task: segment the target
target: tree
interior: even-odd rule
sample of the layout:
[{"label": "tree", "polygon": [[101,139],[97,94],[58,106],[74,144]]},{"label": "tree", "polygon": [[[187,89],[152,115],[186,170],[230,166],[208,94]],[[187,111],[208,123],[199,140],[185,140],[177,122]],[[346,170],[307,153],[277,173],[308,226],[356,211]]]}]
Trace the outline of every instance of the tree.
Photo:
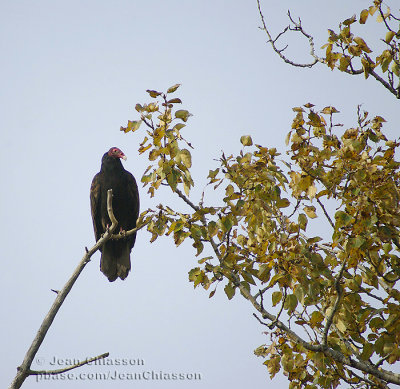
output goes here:
[{"label": "tree", "polygon": [[[183,102],[174,95],[180,84],[176,84],[164,92],[148,90],[151,101],[134,107],[141,117],[120,128],[125,132],[135,132],[145,125],[146,134],[138,149],[140,154],[146,154],[150,162],[141,180],[151,197],[156,196],[160,187],[166,184],[182,201],[186,208],[178,210],[167,204],[160,204],[154,217],[142,213],[153,243],[161,235],[171,236],[177,246],[187,239],[191,240],[198,262],[189,273],[189,279],[195,287],[200,286],[209,291],[211,298],[222,285],[228,300],[239,294],[255,308],[254,316],[266,329],[270,342],[255,349],[255,355],[262,356],[272,378],[281,368],[290,381],[290,387],[335,387],[343,381],[355,387],[386,387],[391,383],[400,385],[400,374],[393,373],[392,365],[400,360],[400,293],[398,289],[400,277],[399,237],[400,217],[400,163],[394,160],[400,141],[386,139],[384,127],[385,119],[381,116],[372,116],[358,107],[356,123],[344,131],[335,119],[339,111],[333,106],[318,108],[310,103],[294,108],[293,124],[286,138],[289,160],[285,160],[277,150],[253,143],[250,135],[241,136],[242,150],[237,156],[222,154],[219,160],[220,168],[208,171],[208,188],[222,195],[218,204],[208,204],[206,189],[199,200],[193,200],[189,194],[194,183],[191,173],[191,144],[181,135],[191,115],[187,110],[176,108]],[[340,25],[340,33],[330,32],[325,57],[316,57],[312,36],[305,33],[300,21],[293,28],[309,39],[315,61],[352,74],[371,75],[398,98],[399,34],[388,23],[396,19],[389,10],[384,12],[378,0],[369,9],[360,11],[359,23],[363,23],[377,11],[388,31],[384,40],[386,48],[374,61],[365,40],[353,36],[349,29],[357,18],[347,19]],[[309,226],[315,218],[323,219],[330,230],[329,236],[315,236],[309,232]],[[276,40],[269,38],[274,49],[284,60],[289,61],[276,46]],[[357,59],[363,68],[357,70]]]}]

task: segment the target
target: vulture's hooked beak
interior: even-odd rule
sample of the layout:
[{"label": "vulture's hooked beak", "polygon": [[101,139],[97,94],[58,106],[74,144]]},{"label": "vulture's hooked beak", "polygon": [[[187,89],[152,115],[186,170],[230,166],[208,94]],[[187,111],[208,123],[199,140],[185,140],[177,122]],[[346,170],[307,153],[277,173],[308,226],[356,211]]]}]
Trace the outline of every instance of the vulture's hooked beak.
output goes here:
[{"label": "vulture's hooked beak", "polygon": [[127,160],[127,157],[125,155],[121,155],[123,156],[119,157],[125,161]]}]

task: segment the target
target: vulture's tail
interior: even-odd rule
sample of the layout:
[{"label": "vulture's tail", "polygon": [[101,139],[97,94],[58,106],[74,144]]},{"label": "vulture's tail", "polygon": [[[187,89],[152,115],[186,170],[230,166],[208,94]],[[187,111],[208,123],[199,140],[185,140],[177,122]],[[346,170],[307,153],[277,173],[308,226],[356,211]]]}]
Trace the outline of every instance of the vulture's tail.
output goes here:
[{"label": "vulture's tail", "polygon": [[122,240],[120,241],[110,241],[106,242],[102,248],[102,252],[100,264],[100,268],[102,272],[108,279],[111,282],[115,281],[118,277],[123,280],[127,277],[131,268],[130,259],[130,249],[128,244]]}]

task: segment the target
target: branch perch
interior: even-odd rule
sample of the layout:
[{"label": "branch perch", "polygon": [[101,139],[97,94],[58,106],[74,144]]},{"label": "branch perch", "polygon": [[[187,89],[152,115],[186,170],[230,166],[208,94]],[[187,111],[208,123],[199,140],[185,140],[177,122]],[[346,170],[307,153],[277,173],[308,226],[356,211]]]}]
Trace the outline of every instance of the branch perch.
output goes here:
[{"label": "branch perch", "polygon": [[107,209],[110,220],[112,224],[106,232],[96,243],[93,247],[86,251],[86,252],[70,278],[64,286],[58,293],[54,302],[44,319],[31,345],[28,350],[22,363],[17,369],[17,373],[9,388],[10,389],[19,389],[27,377],[32,374],[32,370],[30,369],[32,362],[44,339],[54,319],[65,299],[69,293],[77,279],[92,256],[106,241],[110,239],[117,225],[117,221],[114,215],[112,207],[112,190],[110,189],[107,194]]},{"label": "branch perch", "polygon": [[73,365],[69,366],[65,368],[54,370],[44,370],[40,371],[32,370],[29,371],[29,375],[45,375],[43,374],[50,375],[55,375],[63,373],[71,370],[85,365],[98,360],[106,358],[110,355],[109,354],[108,352],[98,356],[88,359],[85,360]]}]

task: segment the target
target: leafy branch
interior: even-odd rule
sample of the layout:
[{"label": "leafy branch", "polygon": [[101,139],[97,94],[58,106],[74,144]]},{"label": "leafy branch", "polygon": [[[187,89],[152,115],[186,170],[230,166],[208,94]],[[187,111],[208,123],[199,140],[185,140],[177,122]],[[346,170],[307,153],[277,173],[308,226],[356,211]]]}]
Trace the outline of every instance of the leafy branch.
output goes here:
[{"label": "leafy branch", "polygon": [[[319,63],[323,64],[332,69],[337,69],[351,75],[363,75],[367,78],[371,76],[397,98],[400,99],[400,59],[399,55],[400,41],[400,30],[394,26],[399,19],[391,11],[388,6],[385,12],[382,7],[382,0],[374,0],[369,8],[361,11],[358,21],[360,25],[366,24],[368,18],[378,13],[377,22],[383,22],[386,30],[385,38],[380,39],[386,46],[373,61],[370,54],[372,51],[362,37],[354,36],[351,30],[351,25],[357,22],[356,14],[339,24],[339,32],[335,33],[332,29],[328,30],[330,35],[326,44],[321,47],[326,50],[325,56],[316,55],[314,37],[305,31],[300,18],[296,22],[292,17],[289,10],[288,15],[290,24],[274,38],[268,28],[262,9],[260,0],[256,0],[262,24],[261,28],[266,34],[273,50],[284,62],[296,67],[312,67]],[[312,61],[308,63],[298,63],[288,57],[284,53],[288,46],[278,48],[278,41],[291,31],[298,33],[308,41]]]},{"label": "leafy branch", "polygon": [[[178,83],[165,93],[149,90],[150,97],[156,101],[135,106],[146,128],[146,135],[138,153],[148,152],[149,166],[141,179],[151,196],[155,196],[159,188],[166,185],[189,209],[188,213],[177,210],[168,205],[160,205],[148,227],[152,242],[162,235],[171,236],[177,246],[189,237],[198,257],[205,251],[209,251],[188,274],[194,287],[201,286],[207,290],[213,283],[217,284],[208,297],[213,297],[220,282],[225,281],[224,292],[230,300],[237,292],[253,306],[257,320],[268,327],[274,340],[270,346],[260,346],[254,353],[267,358],[264,363],[273,377],[282,366],[292,381],[302,386],[311,381],[325,387],[335,386],[340,380],[384,386],[388,383],[400,384],[400,376],[383,367],[383,363],[392,364],[400,358],[394,345],[400,295],[394,287],[400,273],[400,260],[393,251],[400,221],[399,164],[394,159],[394,151],[400,142],[388,141],[383,132],[384,118],[377,116],[369,120],[367,112],[359,118],[358,127],[346,130],[340,137],[335,134],[333,115],[339,113],[333,106],[317,111],[312,104],[294,108],[295,117],[287,139],[292,164],[285,164],[290,169],[286,176],[277,163],[278,151],[255,144],[249,135],[240,137],[243,148],[237,156],[221,156],[219,168],[208,172],[208,187],[220,188],[225,194],[220,205],[205,205],[204,191],[199,202],[191,200],[190,190],[194,183],[191,176],[191,155],[181,134],[190,115],[188,111],[174,108],[176,104],[182,104],[181,99],[169,97],[179,88]],[[306,236],[308,220],[319,217],[314,202],[318,203],[332,230],[332,241],[325,241],[317,236]],[[362,297],[368,296],[385,305],[388,300],[393,300],[389,311],[374,307]],[[326,203],[336,201],[337,211],[333,218],[327,213]],[[137,131],[139,121],[129,121],[128,126],[120,128],[126,132]],[[270,295],[273,307],[281,303],[277,314],[263,303]],[[387,296],[382,298],[372,291],[380,284]],[[303,331],[309,335],[309,341],[302,336]],[[302,306],[302,312],[296,311],[296,306]],[[377,358],[383,362],[378,366],[375,362]],[[291,194],[294,202],[285,197]]]}]

